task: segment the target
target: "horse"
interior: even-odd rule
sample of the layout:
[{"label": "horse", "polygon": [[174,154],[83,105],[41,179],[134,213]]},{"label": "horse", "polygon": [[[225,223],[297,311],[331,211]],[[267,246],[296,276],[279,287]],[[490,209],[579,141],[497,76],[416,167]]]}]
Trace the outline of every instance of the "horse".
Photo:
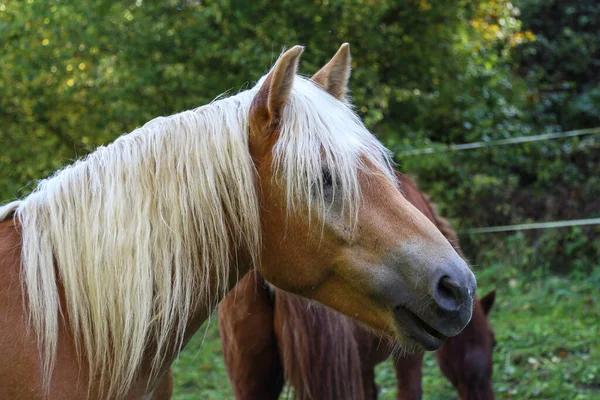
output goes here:
[{"label": "horse", "polygon": [[310,79],[296,74],[303,46],[295,46],[282,53],[271,69],[250,89],[168,117],[156,118],[40,182],[29,196],[0,207],[0,398],[103,399],[167,398],[172,387],[171,364],[220,301],[249,270],[257,267],[263,276],[279,288],[321,302],[407,345],[436,350],[447,338],[458,334],[471,318],[470,304],[477,288],[474,275],[433,224],[399,195],[388,150],[367,130],[346,97],[351,60],[348,43],[343,45],[329,62]]},{"label": "horse", "polygon": [[[225,362],[235,395],[238,400],[278,399],[286,381],[293,387],[295,398],[304,400],[375,399],[378,392],[374,379],[374,370],[376,365],[393,356],[397,378],[398,400],[414,400],[422,398],[422,352],[410,353],[397,349],[395,345],[336,312],[297,296],[275,288],[268,284],[258,271],[252,271],[238,283],[219,305],[218,316]],[[443,344],[436,352],[438,363],[443,373],[455,387],[462,399],[493,400],[494,396],[492,388],[492,354],[496,339],[487,317],[495,301],[495,290],[480,299],[474,299],[472,319],[463,331]],[[462,256],[457,236],[447,220],[436,213],[434,207],[408,176],[397,174],[405,197],[436,225]]]}]

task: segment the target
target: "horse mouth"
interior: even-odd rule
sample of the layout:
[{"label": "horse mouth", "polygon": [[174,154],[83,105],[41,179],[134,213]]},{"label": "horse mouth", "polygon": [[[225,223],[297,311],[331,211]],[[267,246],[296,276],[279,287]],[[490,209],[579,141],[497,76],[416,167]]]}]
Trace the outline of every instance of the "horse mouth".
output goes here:
[{"label": "horse mouth", "polygon": [[394,308],[394,313],[398,329],[405,332],[410,338],[416,342],[426,350],[431,351],[436,350],[449,338],[434,328],[407,308],[402,306],[398,306]]}]

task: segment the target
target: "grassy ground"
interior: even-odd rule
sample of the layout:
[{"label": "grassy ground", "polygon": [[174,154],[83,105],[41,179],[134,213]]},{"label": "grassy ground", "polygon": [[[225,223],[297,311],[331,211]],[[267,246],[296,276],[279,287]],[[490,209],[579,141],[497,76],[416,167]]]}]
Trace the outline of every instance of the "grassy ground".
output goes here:
[{"label": "grassy ground", "polygon": [[[497,265],[477,273],[480,286],[479,293],[486,293],[493,288],[497,288],[497,299],[491,317],[498,342],[494,358],[494,387],[498,399],[600,399],[600,292],[600,267],[589,276],[569,277],[531,273],[526,276],[512,268]],[[175,378],[175,399],[233,399],[222,356],[222,350],[214,316],[207,329],[201,329],[174,366]],[[423,388],[425,399],[454,399],[457,395],[450,385],[441,375],[432,354],[428,354],[425,359]],[[393,399],[396,393],[394,373],[389,361],[380,365],[377,370],[377,382],[382,386],[381,399]]]}]

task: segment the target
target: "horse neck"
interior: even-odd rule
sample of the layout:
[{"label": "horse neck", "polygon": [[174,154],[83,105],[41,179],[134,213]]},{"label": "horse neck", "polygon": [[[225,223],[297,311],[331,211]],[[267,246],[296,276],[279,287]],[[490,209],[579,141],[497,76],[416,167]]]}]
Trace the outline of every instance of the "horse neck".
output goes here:
[{"label": "horse neck", "polygon": [[415,182],[409,176],[397,173],[397,177],[403,194],[407,200],[436,225],[436,214],[430,203],[422,192],[418,188]]},{"label": "horse neck", "polygon": [[[213,271],[209,274],[210,288],[210,298],[214,300],[209,304],[202,302],[198,303],[193,309],[191,316],[185,330],[182,348],[186,346],[189,341],[216,309],[216,305],[225,297],[226,293],[224,293],[221,286],[217,284],[218,271]],[[253,265],[252,257],[248,254],[243,254],[241,251],[238,255],[239,262],[235,271],[229,274],[229,280],[226,286],[228,292],[252,269]]]},{"label": "horse neck", "polygon": [[349,319],[319,304],[310,304],[306,299],[280,290],[276,290],[275,313],[276,327],[286,380],[293,385],[296,399],[334,399],[359,398],[363,390],[362,370],[358,344],[353,333],[359,328]]},{"label": "horse neck", "polygon": [[448,220],[438,214],[436,205],[430,201],[429,196],[421,192],[415,182],[409,176],[398,173],[396,174],[404,195],[406,199],[436,225],[436,226],[452,245],[461,257],[464,258],[459,246],[458,237],[452,226]]}]

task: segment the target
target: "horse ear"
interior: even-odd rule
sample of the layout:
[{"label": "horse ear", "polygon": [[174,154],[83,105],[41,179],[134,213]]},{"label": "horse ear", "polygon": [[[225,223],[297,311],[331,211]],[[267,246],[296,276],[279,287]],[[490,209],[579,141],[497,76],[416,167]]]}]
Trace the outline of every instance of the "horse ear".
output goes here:
[{"label": "horse ear", "polygon": [[310,79],[322,86],[326,91],[335,97],[343,101],[347,99],[348,85],[351,69],[351,60],[350,47],[348,43],[344,43],[329,62]]},{"label": "horse ear", "polygon": [[483,311],[486,316],[490,314],[489,313],[493,305],[494,305],[496,292],[497,291],[493,290],[487,294],[479,300],[481,306]]},{"label": "horse ear", "polygon": [[288,100],[296,72],[300,56],[304,50],[304,46],[295,46],[285,52],[280,56],[264,81],[261,87],[253,100],[251,108],[251,116],[252,121],[262,127],[277,123],[280,121],[283,110]]}]

